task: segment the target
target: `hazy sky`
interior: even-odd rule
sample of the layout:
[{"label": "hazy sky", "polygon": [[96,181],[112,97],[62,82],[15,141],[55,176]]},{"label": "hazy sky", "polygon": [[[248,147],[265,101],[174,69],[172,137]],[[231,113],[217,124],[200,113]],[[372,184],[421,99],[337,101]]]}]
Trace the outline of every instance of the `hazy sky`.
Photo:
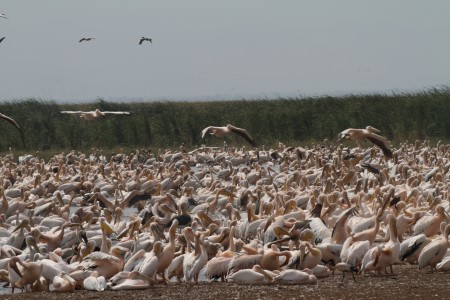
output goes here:
[{"label": "hazy sky", "polygon": [[[1,0],[0,9],[9,19],[0,18],[0,37],[7,37],[0,45],[0,101],[33,97],[64,102],[92,101],[99,97],[114,101],[171,100],[190,100],[289,97],[401,91],[415,91],[441,85],[450,85],[450,0],[343,1],[207,0],[160,1],[142,0],[119,1],[113,0]],[[153,43],[137,44],[141,36],[152,37]],[[79,38],[92,35],[96,40],[79,44]]]}]

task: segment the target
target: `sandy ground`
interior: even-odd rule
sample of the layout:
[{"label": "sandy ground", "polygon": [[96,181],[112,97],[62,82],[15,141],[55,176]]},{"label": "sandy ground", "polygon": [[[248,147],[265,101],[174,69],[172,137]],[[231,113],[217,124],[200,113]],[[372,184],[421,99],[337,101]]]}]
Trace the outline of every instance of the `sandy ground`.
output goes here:
[{"label": "sandy ground", "polygon": [[10,294],[0,295],[1,299],[45,299],[49,300],[58,299],[106,299],[110,300],[117,299],[184,299],[227,299],[274,299],[278,298],[287,299],[301,299],[305,298],[318,299],[381,299],[385,298],[408,299],[450,299],[450,273],[430,273],[430,269],[418,271],[417,266],[404,265],[394,267],[395,276],[368,276],[356,275],[358,282],[354,282],[350,274],[346,274],[344,281],[341,284],[341,275],[337,274],[328,278],[320,279],[317,285],[301,285],[291,286],[283,285],[249,286],[221,283],[180,284],[176,283],[165,286],[158,285],[146,290],[130,291],[109,291],[99,292],[77,291],[73,293],[44,293]]}]

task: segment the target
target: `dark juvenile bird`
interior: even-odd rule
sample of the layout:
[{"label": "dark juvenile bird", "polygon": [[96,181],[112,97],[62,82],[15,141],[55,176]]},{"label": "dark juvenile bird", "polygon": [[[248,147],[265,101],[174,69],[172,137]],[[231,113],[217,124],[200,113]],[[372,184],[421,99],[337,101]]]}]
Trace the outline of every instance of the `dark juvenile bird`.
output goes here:
[{"label": "dark juvenile bird", "polygon": [[21,129],[15,120],[5,115],[0,113],[0,118],[1,118],[9,122],[14,125],[17,129],[21,130]]},{"label": "dark juvenile bird", "polygon": [[388,139],[376,133],[381,133],[378,129],[368,126],[364,129],[358,129],[350,128],[343,131],[338,135],[338,142],[344,138],[355,140],[359,144],[357,145],[361,147],[360,141],[365,139],[371,142],[380,148],[383,152],[386,157],[390,158],[394,157],[392,151],[388,146]]},{"label": "dark juvenile bird", "polygon": [[96,38],[92,37],[87,37],[85,38],[81,38],[79,41],[80,43],[84,41],[90,41]]},{"label": "dark juvenile bird", "polygon": [[150,41],[148,42],[152,43],[152,39],[150,38],[145,37],[141,37],[140,42],[139,40],[139,45],[140,45],[145,41]]},{"label": "dark juvenile bird", "polygon": [[228,125],[221,127],[209,126],[207,127],[202,130],[202,137],[203,139],[207,133],[208,135],[208,133],[217,137],[222,137],[231,133],[235,133],[239,135],[245,139],[250,144],[255,147],[256,145],[255,141],[253,139],[247,130],[233,126],[233,125],[228,124]]},{"label": "dark juvenile bird", "polygon": [[4,37],[3,37],[0,39],[0,43],[6,38]]}]

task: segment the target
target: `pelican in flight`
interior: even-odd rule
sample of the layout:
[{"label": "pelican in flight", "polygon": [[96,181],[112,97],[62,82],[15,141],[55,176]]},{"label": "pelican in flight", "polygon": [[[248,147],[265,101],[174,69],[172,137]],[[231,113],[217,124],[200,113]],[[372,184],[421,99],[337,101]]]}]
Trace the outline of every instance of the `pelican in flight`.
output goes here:
[{"label": "pelican in flight", "polygon": [[4,37],[3,37],[0,39],[0,43],[6,38]]},{"label": "pelican in flight", "polygon": [[[17,129],[21,130],[21,129],[15,120],[5,115],[0,113],[0,118],[1,118],[9,122],[14,125]],[[4,39],[4,38],[0,40],[0,42]]]},{"label": "pelican in flight", "polygon": [[232,132],[237,134],[244,138],[250,144],[255,147],[256,145],[255,141],[253,139],[246,129],[239,128],[234,126],[230,124],[226,124],[228,125],[221,127],[209,126],[203,129],[202,132],[202,137],[203,139],[207,133],[208,135],[208,133],[217,137],[222,137],[231,133]]},{"label": "pelican in flight", "polygon": [[79,40],[79,44],[80,43],[84,41],[90,41],[96,39],[93,37],[87,37],[86,38],[82,38]]},{"label": "pelican in flight", "polygon": [[152,43],[152,39],[150,38],[145,37],[141,37],[140,42],[139,40],[139,45],[140,45],[145,41],[150,41],[148,42]]},{"label": "pelican in flight", "polygon": [[343,131],[338,135],[338,142],[344,138],[355,140],[361,148],[360,141],[366,139],[380,148],[383,152],[386,157],[392,158],[393,154],[391,149],[388,146],[388,141],[386,137],[379,135],[380,131],[374,127],[368,126],[364,129],[358,129],[350,128]]},{"label": "pelican in flight", "polygon": [[130,113],[131,112],[119,111],[103,111],[103,112],[98,109],[94,110],[96,111],[61,111],[61,113],[70,114],[79,114],[81,118],[90,121],[98,119],[96,118],[102,117],[108,114],[121,115],[129,115]]}]

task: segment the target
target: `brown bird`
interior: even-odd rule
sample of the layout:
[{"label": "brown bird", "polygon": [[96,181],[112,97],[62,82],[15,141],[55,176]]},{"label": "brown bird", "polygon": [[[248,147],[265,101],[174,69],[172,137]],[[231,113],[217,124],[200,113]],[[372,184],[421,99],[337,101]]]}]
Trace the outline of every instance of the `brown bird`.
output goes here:
[{"label": "brown bird", "polygon": [[222,137],[231,133],[232,132],[237,134],[244,138],[250,144],[255,147],[256,145],[255,141],[253,139],[247,130],[233,126],[233,125],[228,124],[225,126],[221,127],[209,126],[207,127],[202,130],[202,137],[203,139],[207,133],[208,135],[208,133],[217,137]]},{"label": "brown bird", "polygon": [[152,39],[150,38],[145,37],[141,37],[139,44],[140,45],[145,41],[150,41],[148,42],[152,43]]},{"label": "brown bird", "polygon": [[0,39],[0,43],[6,38],[4,37],[3,37]]},{"label": "brown bird", "polygon": [[355,140],[361,148],[360,140],[366,139],[379,147],[383,152],[386,157],[392,158],[393,154],[391,149],[389,149],[388,145],[388,141],[386,137],[379,135],[380,131],[378,129],[368,126],[364,129],[358,129],[350,128],[343,131],[338,135],[338,142],[344,138]]},{"label": "brown bird", "polygon": [[1,118],[9,122],[14,125],[17,129],[21,130],[21,129],[15,120],[5,115],[0,113],[0,118]]}]

